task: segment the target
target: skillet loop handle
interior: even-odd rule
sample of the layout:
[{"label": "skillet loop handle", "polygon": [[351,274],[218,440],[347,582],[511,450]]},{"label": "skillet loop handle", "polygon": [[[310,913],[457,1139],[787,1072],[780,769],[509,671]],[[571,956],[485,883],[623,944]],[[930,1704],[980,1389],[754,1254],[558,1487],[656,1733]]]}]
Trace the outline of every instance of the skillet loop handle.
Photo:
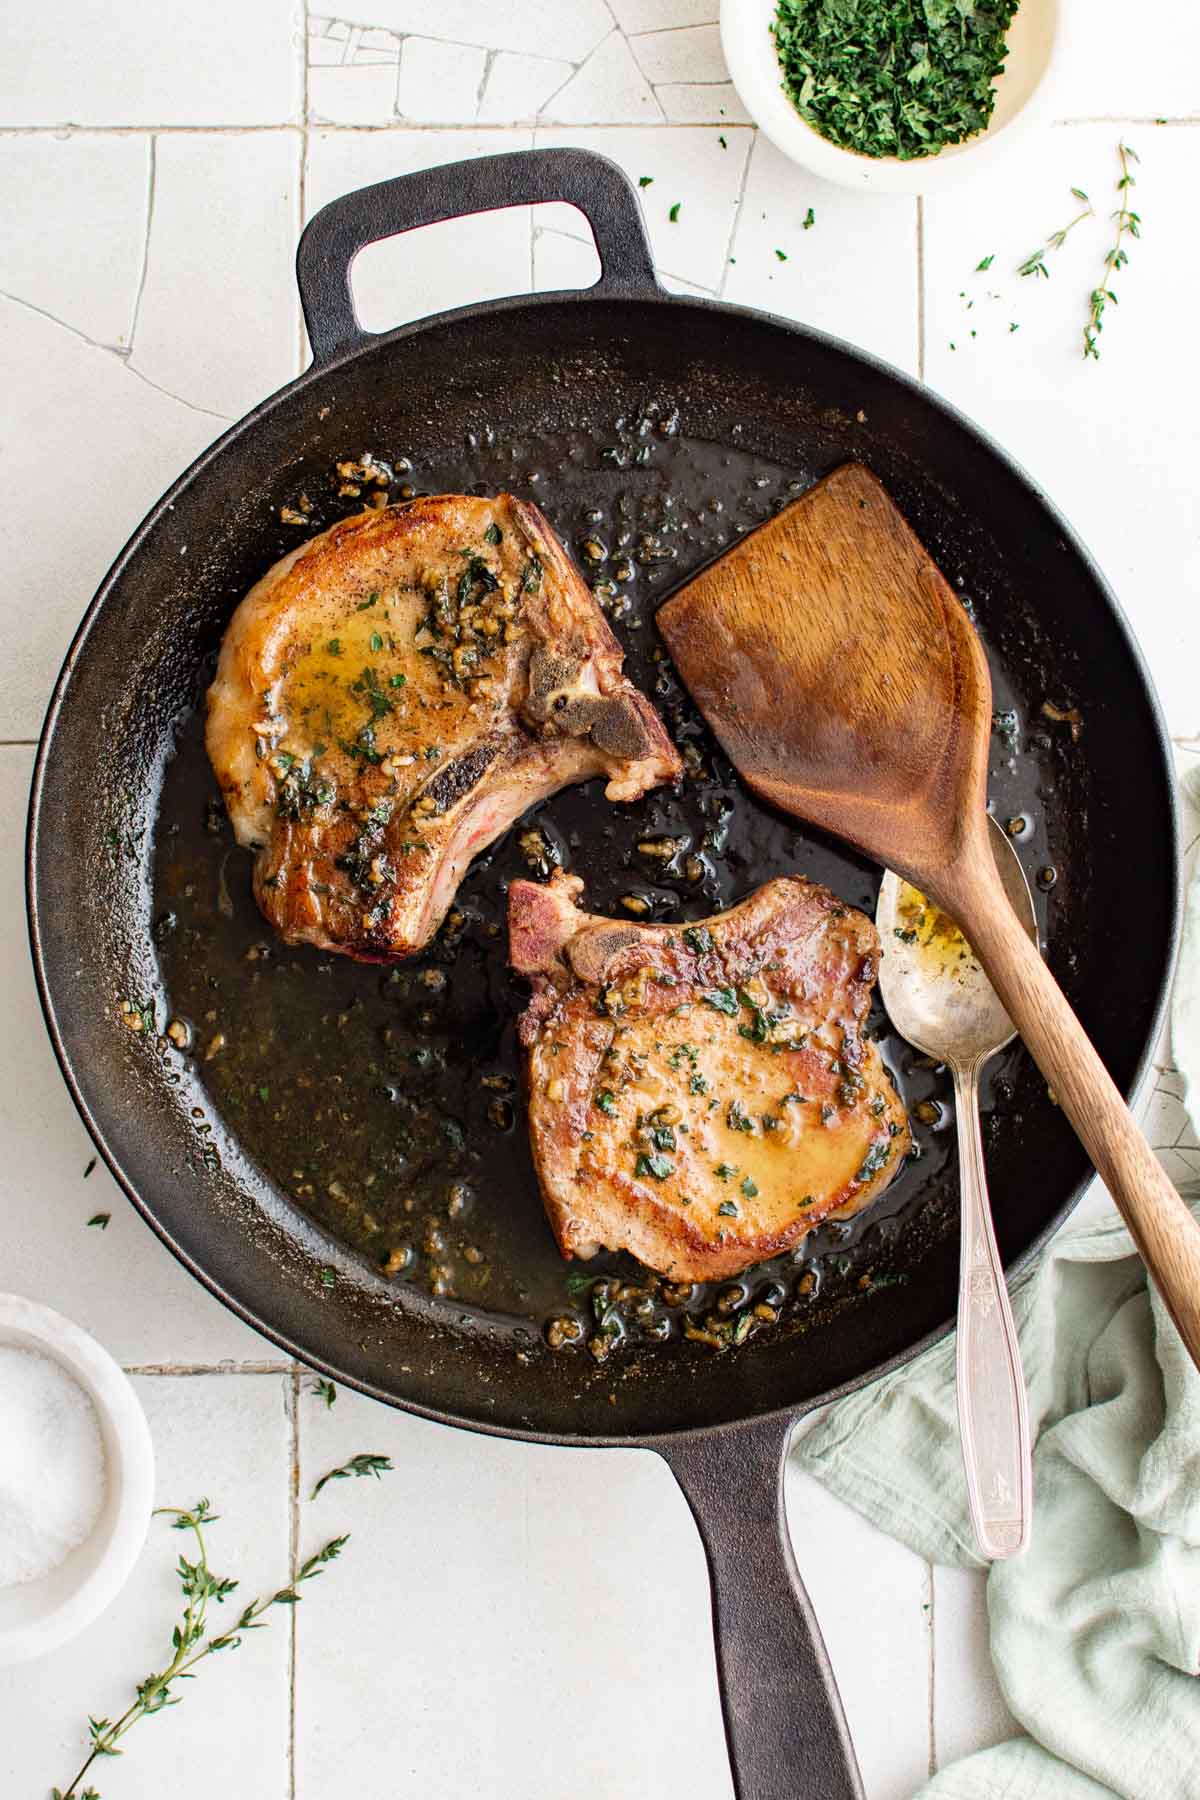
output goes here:
[{"label": "skillet loop handle", "polygon": [[579,149],[549,148],[469,159],[397,177],[337,198],[315,215],[302,234],[297,253],[297,280],[315,366],[322,366],[372,340],[356,315],[350,282],[353,259],[369,244],[425,226],[482,212],[545,202],[567,202],[579,208],[592,229],[603,273],[591,293],[600,297],[652,297],[660,292],[637,198],[625,174],[609,158]]},{"label": "skillet loop handle", "polygon": [[681,1486],[699,1527],[709,1566],[722,1705],[736,1800],[864,1800],[864,1792],[837,1688],[813,1609],[796,1567],[784,1511],[783,1470],[791,1433],[791,1419],[762,1420],[656,1446]]}]

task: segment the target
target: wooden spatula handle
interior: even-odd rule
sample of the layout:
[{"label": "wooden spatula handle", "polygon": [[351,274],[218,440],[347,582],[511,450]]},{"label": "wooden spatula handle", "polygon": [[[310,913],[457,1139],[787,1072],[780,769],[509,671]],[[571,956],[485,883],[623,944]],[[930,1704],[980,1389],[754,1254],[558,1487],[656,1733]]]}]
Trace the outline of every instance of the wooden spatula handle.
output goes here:
[{"label": "wooden spatula handle", "polygon": [[986,871],[979,862],[946,903],[958,918],[1009,1015],[1087,1151],[1119,1210],[1195,1363],[1200,1368],[1200,1227],[1162,1168],[1046,964],[1021,927],[992,873],[989,853]]}]

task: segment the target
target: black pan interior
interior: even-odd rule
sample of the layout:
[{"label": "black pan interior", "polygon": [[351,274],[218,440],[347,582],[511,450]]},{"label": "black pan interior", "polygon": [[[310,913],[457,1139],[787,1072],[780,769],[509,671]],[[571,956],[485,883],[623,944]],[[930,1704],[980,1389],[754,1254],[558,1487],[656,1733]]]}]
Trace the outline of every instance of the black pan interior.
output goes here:
[{"label": "black pan interior", "polygon": [[[80,1101],[120,1176],[176,1251],[232,1304],[286,1344],[389,1399],[498,1429],[592,1438],[677,1430],[803,1402],[895,1357],[953,1314],[957,1252],[952,1130],[918,1123],[921,1154],[856,1230],[817,1233],[802,1265],[763,1272],[789,1295],[781,1324],[733,1352],[639,1339],[604,1360],[545,1347],[543,1321],[578,1304],[542,1221],[513,1082],[512,1022],[522,997],[503,965],[503,888],[539,851],[519,830],[474,868],[460,896],[461,922],[417,965],[391,975],[269,945],[249,893],[248,860],[230,846],[200,744],[196,706],[227,616],[250,583],[298,537],[278,509],[311,498],[314,527],[359,504],[336,493],[335,463],[370,449],[419,491],[506,487],[538,501],[574,550],[598,541],[632,668],[701,765],[684,792],[613,811],[594,786],[559,797],[527,822],[548,852],[584,876],[597,911],[638,895],[664,920],[715,911],[775,872],[799,868],[870,910],[878,873],[858,857],[751,802],[705,735],[656,643],[653,608],[677,580],[841,459],[859,457],[882,478],[979,620],[997,685],[991,796],[1001,818],[1028,820],[1017,842],[1030,874],[1052,869],[1038,897],[1052,965],[1121,1086],[1130,1087],[1156,1024],[1174,924],[1173,811],[1159,723],[1135,652],[1090,567],[1026,482],[919,390],[845,350],[766,320],[699,304],[516,302],[395,336],[270,401],[192,471],[123,557],[71,659],[46,737],[34,807],[30,897],[54,1031]],[[997,1063],[989,1099],[989,1168],[1005,1260],[1028,1248],[1075,1197],[1088,1172],[1083,1154],[1022,1051]],[[121,1023],[124,1001],[189,1020],[198,1053],[183,1055]],[[654,833],[686,836],[703,858],[699,879],[654,870],[635,846]],[[946,1097],[942,1079],[886,1034],[883,1049],[911,1103]],[[1137,872],[1136,930],[1092,875],[1117,861]],[[411,1279],[385,1280],[377,1264],[395,1246],[412,1248]],[[445,1216],[450,1187],[466,1189],[463,1213]],[[228,1047],[207,1064],[202,1050],[219,1030]],[[425,1291],[444,1266],[452,1295]]]}]

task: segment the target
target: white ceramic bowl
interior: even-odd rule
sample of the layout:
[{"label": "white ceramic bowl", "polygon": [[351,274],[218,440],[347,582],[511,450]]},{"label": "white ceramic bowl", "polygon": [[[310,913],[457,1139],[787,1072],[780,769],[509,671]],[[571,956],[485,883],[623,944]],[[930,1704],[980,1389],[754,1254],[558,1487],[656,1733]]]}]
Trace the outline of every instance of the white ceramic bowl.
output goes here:
[{"label": "white ceramic bowl", "polygon": [[21,1663],[50,1651],[77,1635],[115,1598],[131,1572],[145,1540],[153,1503],[154,1477],[153,1449],[146,1418],[129,1380],[105,1350],[76,1325],[50,1309],[14,1295],[0,1294],[0,1345],[38,1351],[56,1361],[91,1397],[100,1428],[108,1470],[105,1501],[91,1533],[58,1567],[40,1579],[0,1590],[0,1666]]},{"label": "white ceramic bowl", "polygon": [[1009,31],[1006,66],[996,85],[996,104],[987,130],[962,143],[922,159],[871,158],[833,144],[804,121],[787,96],[771,30],[777,0],[722,0],[720,16],[722,49],[734,83],[747,110],[770,139],[787,156],[825,179],[843,186],[877,192],[924,193],[974,175],[984,163],[1007,153],[1032,125],[1047,118],[1052,110],[1062,39],[1060,0],[1022,0]]}]

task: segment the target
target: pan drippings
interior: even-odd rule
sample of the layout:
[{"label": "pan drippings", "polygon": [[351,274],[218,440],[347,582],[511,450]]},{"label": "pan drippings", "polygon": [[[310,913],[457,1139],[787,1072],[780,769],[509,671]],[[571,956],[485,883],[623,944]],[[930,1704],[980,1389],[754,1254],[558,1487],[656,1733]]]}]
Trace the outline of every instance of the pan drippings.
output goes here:
[{"label": "pan drippings", "polygon": [[[681,579],[808,486],[817,471],[769,464],[737,448],[688,438],[674,410],[652,406],[599,435],[580,431],[511,438],[482,436],[433,456],[406,444],[345,445],[338,460],[370,454],[395,476],[384,493],[509,490],[541,505],[591,582],[627,651],[627,672],[655,701],[686,762],[681,792],[658,791],[632,806],[610,806],[599,780],[542,803],[471,868],[444,927],[426,954],[390,968],[357,964],[272,940],[251,896],[249,855],[235,848],[205,756],[199,706],[184,725],[164,783],[156,862],[156,936],[170,1011],[209,1090],[216,1117],[295,1203],[388,1276],[476,1308],[526,1318],[565,1351],[584,1345],[601,1361],[625,1341],[672,1344],[687,1336],[720,1349],[763,1332],[793,1329],[915,1274],[922,1250],[954,1227],[952,1091],[944,1074],[892,1036],[881,1013],[872,1026],[914,1121],[914,1159],[861,1219],[818,1228],[794,1255],[719,1287],[674,1289],[621,1255],[565,1266],[543,1217],[524,1127],[515,1021],[527,994],[506,966],[505,899],[508,881],[568,868],[584,879],[589,911],[680,924],[729,906],[773,875],[801,872],[872,914],[879,873],[852,852],[799,827],[746,794],[682,689],[652,626],[656,604]],[[997,713],[990,795],[999,818],[1023,820],[1020,851],[1030,875],[1053,864],[1043,808],[1053,800],[1038,771],[1049,749],[1034,695],[1016,696],[992,657]],[[999,1134],[1008,1116],[1049,1104],[1022,1050],[1014,1046],[989,1071],[985,1129]],[[361,507],[331,464],[326,491],[291,495],[287,509],[308,534]],[[1038,891],[1042,930],[1062,891]]]}]

